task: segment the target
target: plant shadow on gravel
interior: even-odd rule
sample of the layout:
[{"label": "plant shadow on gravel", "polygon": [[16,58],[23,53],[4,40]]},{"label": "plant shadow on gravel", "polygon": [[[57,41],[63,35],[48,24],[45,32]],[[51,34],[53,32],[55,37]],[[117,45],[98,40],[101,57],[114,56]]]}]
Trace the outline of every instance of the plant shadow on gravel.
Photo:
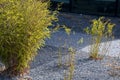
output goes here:
[{"label": "plant shadow on gravel", "polygon": [[82,58],[84,59],[79,59],[78,62],[85,63],[91,61],[93,59],[87,58]]},{"label": "plant shadow on gravel", "polygon": [[59,72],[63,70],[68,70],[69,66],[67,66],[63,64],[62,63],[60,68],[59,65],[55,64],[54,66],[50,66],[49,68],[45,69],[45,71],[50,71]]},{"label": "plant shadow on gravel", "polygon": [[[34,60],[32,61],[31,65],[31,69],[35,68],[42,65],[50,62],[56,60],[54,59],[58,59],[59,55],[58,57],[58,52],[59,48],[47,45],[45,46],[39,50],[38,49],[38,53]],[[62,50],[61,54],[62,56],[67,55],[65,54],[69,51],[67,50],[69,49],[61,47],[61,52]]]}]

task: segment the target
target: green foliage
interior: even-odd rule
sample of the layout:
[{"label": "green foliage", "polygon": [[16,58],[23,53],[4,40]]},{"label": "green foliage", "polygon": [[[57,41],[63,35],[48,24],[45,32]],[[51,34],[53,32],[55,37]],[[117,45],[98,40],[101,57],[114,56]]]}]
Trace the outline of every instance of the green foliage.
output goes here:
[{"label": "green foliage", "polygon": [[71,31],[72,30],[64,25],[63,27],[67,35],[70,35]]},{"label": "green foliage", "polygon": [[69,60],[68,64],[69,66],[68,73],[65,73],[65,75],[64,80],[73,80],[75,67],[75,56],[76,50],[74,48],[70,47],[69,50]]},{"label": "green foliage", "polygon": [[[91,42],[93,45],[91,45],[90,50],[90,54],[91,52],[90,57],[96,59],[100,58],[99,54],[98,56],[99,47],[100,49],[100,44],[103,38],[108,39],[112,37],[113,36],[112,31],[115,25],[115,24],[110,23],[110,20],[107,20],[107,21],[102,17],[101,17],[97,20],[95,19],[93,20],[90,28],[86,27],[88,28],[85,28],[85,32],[88,34],[92,35]],[[110,45],[106,43],[104,46],[105,47],[101,50],[105,50],[102,52],[106,52],[108,48],[107,48],[106,44],[107,45],[109,46]]]},{"label": "green foliage", "polygon": [[[55,32],[60,30],[58,29],[64,29],[66,34],[67,34],[69,37],[71,33],[71,29],[67,27],[64,25],[61,26],[59,25],[57,26],[53,29]],[[62,65],[62,55],[61,51],[62,53],[61,48],[63,46],[59,47],[58,54],[59,58],[58,59],[58,66],[61,67]],[[66,39],[64,45],[65,47],[66,44]],[[59,39],[60,40],[61,40],[60,36]]]},{"label": "green foliage", "polygon": [[93,35],[91,36],[103,37],[108,36],[108,37],[112,36],[112,33],[113,27],[116,25],[111,23],[110,22],[109,20],[105,21],[104,17],[100,17],[98,20],[94,19],[93,21],[92,19],[92,24],[90,28],[87,27],[85,30],[87,33]]},{"label": "green foliage", "polygon": [[37,49],[42,47],[43,46],[45,42],[44,39],[50,36],[51,33],[47,26],[51,26],[53,21],[56,20],[56,12],[52,12],[48,10],[49,4],[49,2],[43,2],[45,3],[35,0],[0,0],[0,58],[1,60],[5,65],[8,68],[14,65],[16,66],[15,70],[18,71],[22,72],[26,67],[29,67],[29,63],[35,56],[37,52]]},{"label": "green foliage", "polygon": [[84,38],[80,38],[77,42],[77,44],[82,44],[84,42]]}]

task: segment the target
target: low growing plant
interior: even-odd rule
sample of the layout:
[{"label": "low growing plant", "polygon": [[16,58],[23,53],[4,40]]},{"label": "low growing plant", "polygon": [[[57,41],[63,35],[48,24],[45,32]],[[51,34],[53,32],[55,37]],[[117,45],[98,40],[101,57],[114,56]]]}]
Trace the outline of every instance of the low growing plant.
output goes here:
[{"label": "low growing plant", "polygon": [[14,76],[18,75],[23,74],[26,72],[26,69],[29,69],[29,64],[33,59],[37,53],[37,50],[43,46],[44,46],[45,42],[44,39],[50,37],[51,32],[50,31],[48,27],[49,26],[51,26],[53,21],[56,20],[56,11],[55,13],[48,10],[49,4],[49,2],[43,2],[36,0],[0,0],[0,60],[5,64],[6,68],[3,74],[5,74],[8,76]]},{"label": "low growing plant", "polygon": [[[57,26],[54,28],[52,30],[53,33],[58,31],[62,29],[64,29],[65,33],[69,36],[70,36],[71,31],[72,30],[64,25],[61,25],[61,27],[58,23]],[[62,50],[63,46],[66,47],[66,40],[65,38],[64,43],[63,45],[60,45],[58,52],[58,66],[61,67],[62,65]],[[62,39],[60,35],[58,39],[60,41],[62,41]]]},{"label": "low growing plant", "polygon": [[[96,19],[92,20],[92,23],[90,27],[85,28],[85,31],[86,33],[91,35],[92,36],[91,40],[90,40],[92,45],[90,47],[90,58],[95,59],[103,59],[101,58],[103,57],[98,54],[99,50],[101,47],[100,43],[101,43],[103,39],[108,41],[109,40],[113,38],[113,33],[112,32],[115,25],[115,24],[110,23],[110,20],[105,20],[105,18],[101,17],[97,20]],[[110,47],[110,43],[106,43],[102,46],[105,46],[101,49],[102,53],[106,53],[108,50],[109,45]]]},{"label": "low growing plant", "polygon": [[75,56],[76,50],[71,47],[69,49],[69,69],[67,70],[69,70],[67,74],[66,72],[66,77],[65,75],[64,80],[73,80],[74,73],[75,65]]},{"label": "low growing plant", "polygon": [[[62,48],[62,44],[60,48],[59,46],[58,55],[58,66],[61,67],[63,66],[68,67],[68,72],[65,72],[64,80],[72,80],[73,78],[74,72],[74,68],[75,64],[74,66],[75,56],[75,52],[76,54],[75,48],[74,50],[71,46],[68,50],[69,52],[68,53],[68,57],[65,57],[65,61],[66,60],[64,64],[62,62],[62,52],[61,54],[62,50],[61,48]],[[66,33],[68,36],[69,37],[70,37],[71,31],[71,29],[66,27],[65,25],[60,26],[59,24],[58,26],[54,28],[53,33],[55,30],[55,32],[59,30],[60,29],[64,29]],[[64,45],[63,46],[66,47],[67,40],[65,38]],[[59,35],[59,41],[61,41],[61,37]],[[80,41],[79,40],[79,42],[80,42]]]}]

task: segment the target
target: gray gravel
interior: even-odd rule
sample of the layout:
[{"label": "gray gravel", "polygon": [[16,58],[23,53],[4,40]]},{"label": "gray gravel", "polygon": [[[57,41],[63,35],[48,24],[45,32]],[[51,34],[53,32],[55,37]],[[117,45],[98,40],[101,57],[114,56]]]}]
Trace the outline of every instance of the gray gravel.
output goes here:
[{"label": "gray gravel", "polygon": [[[59,24],[68,26],[69,27],[72,29],[73,33],[70,33],[72,34],[68,36],[63,30],[59,31],[60,32],[54,33],[51,37],[51,39],[47,39],[46,42],[47,45],[51,45],[51,49],[53,48],[54,49],[52,50],[50,50],[50,54],[52,51],[53,55],[51,56],[55,56],[61,46],[62,46],[63,51],[62,53],[62,67],[58,67],[58,57],[51,57],[48,56],[46,60],[50,61],[51,62],[44,63],[44,64],[39,66],[36,68],[31,69],[31,74],[30,74],[33,78],[33,80],[64,80],[65,72],[68,71],[69,66],[64,66],[65,61],[66,63],[66,58],[67,58],[69,53],[66,53],[69,51],[65,51],[63,50],[67,50],[69,47],[73,47],[76,51],[75,60],[75,67],[74,76],[73,80],[120,80],[120,71],[115,69],[114,71],[114,67],[113,64],[117,66],[119,66],[120,65],[120,61],[119,58],[112,57],[108,56],[105,56],[104,59],[99,61],[91,60],[87,57],[89,57],[89,53],[88,53],[81,51],[81,49],[89,45],[91,45],[90,44],[89,40],[90,36],[85,34],[83,31],[83,30],[85,27],[90,25],[90,20],[99,17],[86,15],[76,14],[61,13],[59,17]],[[120,34],[119,31],[120,30],[119,25],[120,25],[119,18],[115,18],[109,17],[113,23],[116,23],[116,27],[114,30],[115,35],[115,39],[119,39]],[[82,38],[84,38],[84,40],[83,44],[77,44],[77,41]],[[49,54],[49,49],[45,48],[44,48],[47,53]],[[49,60],[50,57],[52,59],[52,61]],[[76,32],[74,35],[74,31]],[[41,53],[44,54],[46,53]],[[54,48],[55,46],[56,48]],[[55,49],[57,50],[53,50]],[[117,64],[114,64],[115,63]]]},{"label": "gray gravel", "polygon": [[[119,63],[120,60],[116,58],[106,56],[103,60],[99,61],[90,60],[88,57],[89,57],[89,54],[85,52],[81,51],[81,49],[90,44],[89,41],[89,35],[86,35],[81,33],[71,34],[69,37],[64,31],[60,31],[54,34],[53,35],[51,39],[46,41],[47,46],[48,45],[52,45],[53,46],[48,46],[43,48],[43,51],[38,55],[41,55],[36,57],[40,57],[40,56],[44,58],[48,61],[51,61],[43,64],[38,67],[31,70],[31,75],[33,78],[33,80],[64,80],[65,71],[67,71],[69,67],[67,67],[63,65],[62,68],[60,68],[56,65],[58,65],[58,55],[55,53],[58,53],[59,48],[62,46],[62,51],[64,51],[60,53],[62,53],[62,63],[64,64],[68,55],[67,56],[68,52],[67,49],[72,46],[72,47],[76,49],[75,65],[75,69],[74,76],[73,80],[119,80],[119,70],[117,73],[115,69],[113,72],[117,75],[113,76],[112,76],[108,74],[112,73],[112,66],[107,66],[113,64],[113,61]],[[84,38],[84,40],[83,44],[77,44],[77,42],[80,38]],[[52,55],[50,58],[50,54],[52,53]],[[43,56],[42,54],[45,54],[45,55]],[[44,56],[46,56],[48,57],[46,58]],[[39,61],[35,61],[38,62],[39,64]],[[42,52],[45,51],[47,51],[46,52]],[[40,60],[42,60],[41,57]],[[45,62],[45,61],[46,60],[42,61]],[[38,78],[40,77],[41,79]],[[59,39],[60,38],[62,39]],[[55,56],[57,57],[54,57]],[[46,54],[47,53],[47,55]]]},{"label": "gray gravel", "polygon": [[[38,54],[35,58],[31,64],[30,75],[31,76],[33,80],[64,80],[65,72],[67,72],[69,68],[69,66],[65,66],[64,64],[66,63],[68,56],[69,58],[69,53],[68,49],[69,47],[73,47],[76,51],[75,58],[75,68],[73,80],[120,80],[120,70],[113,70],[114,67],[113,64],[117,66],[120,65],[120,61],[119,58],[107,56],[105,56],[103,60],[99,60],[97,61],[89,59],[89,53],[80,50],[83,48],[89,45],[90,45],[89,39],[91,35],[87,35],[82,31],[85,27],[90,25],[90,20],[98,17],[94,16],[85,15],[77,14],[60,13],[59,20],[59,24],[64,25],[65,25],[71,28],[73,33],[72,32],[69,36],[62,30],[53,34],[51,37],[51,39],[46,39],[46,46],[39,50],[38,49]],[[118,30],[120,30],[118,27],[119,23],[120,25],[119,18],[111,18],[113,22],[116,22],[118,28],[113,31],[117,31],[117,33],[115,33],[115,36],[118,40],[120,35]],[[62,65],[60,68],[58,65],[58,55],[59,49],[61,49],[62,61]],[[77,41],[82,38],[84,38],[84,40],[83,44],[78,44]],[[0,80],[7,80],[7,77],[6,79],[2,79],[0,76]],[[74,35],[74,31],[76,32]],[[9,78],[8,80],[10,80]]]},{"label": "gray gravel", "polygon": [[[75,59],[75,67],[74,76],[73,80],[120,80],[119,74],[120,76],[120,71],[116,70],[113,71],[112,66],[109,66],[109,64],[113,64],[113,62],[115,62],[119,63],[120,61],[118,58],[114,58],[106,56],[105,58],[104,56],[104,59],[99,61],[98,59],[98,61],[92,60],[88,58],[89,54],[85,52],[79,51],[80,52],[76,52]],[[47,63],[44,63],[44,64],[31,69],[31,74],[30,74],[33,78],[33,80],[64,80],[65,71],[67,71],[69,67],[67,66],[62,65],[62,67],[59,67],[58,64],[58,58],[54,58],[53,60]],[[66,60],[68,56],[63,54],[62,57],[62,64],[65,64]],[[113,76],[109,74],[111,73],[114,72]],[[44,48],[45,50],[48,48]],[[52,46],[48,46],[51,47],[52,49]],[[51,58],[46,58],[49,59]],[[43,52],[42,54],[44,54]],[[49,53],[49,50],[48,51]]]}]

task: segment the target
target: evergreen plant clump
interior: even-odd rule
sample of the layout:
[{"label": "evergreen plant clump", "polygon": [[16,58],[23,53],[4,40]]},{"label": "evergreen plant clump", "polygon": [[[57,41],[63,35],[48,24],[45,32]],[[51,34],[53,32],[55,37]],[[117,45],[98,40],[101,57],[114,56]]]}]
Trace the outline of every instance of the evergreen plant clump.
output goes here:
[{"label": "evergreen plant clump", "polygon": [[26,71],[26,69],[29,69],[29,65],[31,61],[35,56],[37,54],[37,50],[43,46],[44,46],[45,42],[44,40],[49,37],[50,37],[51,32],[48,27],[49,26],[51,26],[53,21],[57,20],[56,15],[57,14],[56,12],[52,12],[48,10],[49,5],[49,1],[47,2],[43,2],[36,0],[0,0],[0,59],[2,62],[6,67],[6,69],[2,73],[8,76],[14,76],[24,74]]},{"label": "evergreen plant clump", "polygon": [[95,59],[102,59],[102,55],[101,57],[98,53],[100,50],[101,47],[101,51],[104,55],[108,50],[109,45],[110,47],[110,42],[106,42],[103,46],[103,47],[102,49],[100,42],[101,44],[102,40],[104,40],[108,41],[113,38],[113,29],[115,25],[116,24],[111,23],[110,20],[107,20],[103,17],[98,18],[100,19],[96,19],[92,20],[92,23],[90,27],[85,28],[85,31],[86,33],[91,35],[92,37],[90,41],[91,41],[91,44],[94,44],[90,46],[90,51],[89,49],[90,53],[90,58]]}]

